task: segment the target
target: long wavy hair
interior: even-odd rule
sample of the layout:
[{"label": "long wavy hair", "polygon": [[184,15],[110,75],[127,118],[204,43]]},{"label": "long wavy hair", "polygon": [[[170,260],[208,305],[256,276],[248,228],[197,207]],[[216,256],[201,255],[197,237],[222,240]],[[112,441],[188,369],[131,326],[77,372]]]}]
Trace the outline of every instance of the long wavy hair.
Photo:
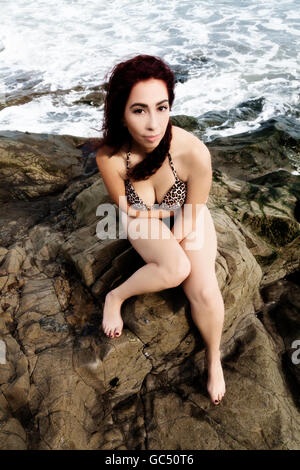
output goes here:
[{"label": "long wavy hair", "polygon": [[[112,155],[116,153],[124,144],[128,144],[128,150],[130,150],[132,142],[132,137],[123,121],[125,107],[132,88],[136,83],[152,78],[163,80],[166,85],[168,93],[169,105],[171,110],[174,99],[175,74],[161,58],[155,56],[142,54],[134,57],[118,64],[113,67],[112,71],[107,73],[105,79],[110,74],[108,82],[105,88],[106,92],[104,104],[104,116],[102,128],[103,134],[103,138],[98,140],[97,148],[106,145],[111,146],[113,150]],[[169,150],[172,137],[172,126],[170,118],[165,133],[156,149],[146,154],[146,158],[128,170],[127,176],[136,181],[147,179],[160,168]]]}]

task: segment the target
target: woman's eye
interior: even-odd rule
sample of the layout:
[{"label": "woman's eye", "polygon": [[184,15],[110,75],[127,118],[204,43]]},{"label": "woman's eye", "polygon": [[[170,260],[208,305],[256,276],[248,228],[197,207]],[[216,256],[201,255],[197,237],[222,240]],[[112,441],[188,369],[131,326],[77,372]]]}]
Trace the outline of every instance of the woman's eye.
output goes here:
[{"label": "woman's eye", "polygon": [[[145,111],[141,108],[137,108],[139,109],[135,109],[133,112],[137,114],[141,114],[141,111]],[[161,106],[157,109],[161,110],[164,109],[162,110],[166,110],[169,108],[166,106]]]}]

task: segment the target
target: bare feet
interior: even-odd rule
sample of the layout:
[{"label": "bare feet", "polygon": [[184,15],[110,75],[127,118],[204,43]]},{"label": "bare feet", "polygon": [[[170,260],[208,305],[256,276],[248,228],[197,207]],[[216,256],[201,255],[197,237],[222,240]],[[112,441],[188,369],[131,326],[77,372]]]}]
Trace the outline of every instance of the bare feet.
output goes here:
[{"label": "bare feet", "polygon": [[115,337],[120,337],[123,327],[123,321],[121,317],[121,313],[120,313],[122,302],[113,290],[106,295],[103,313],[102,329],[107,336],[112,338]]},{"label": "bare feet", "polygon": [[225,393],[225,384],[221,362],[220,355],[220,351],[216,352],[212,354],[206,351],[206,356],[208,367],[208,376],[207,389],[210,395],[212,402],[216,405],[220,404],[221,400]]}]

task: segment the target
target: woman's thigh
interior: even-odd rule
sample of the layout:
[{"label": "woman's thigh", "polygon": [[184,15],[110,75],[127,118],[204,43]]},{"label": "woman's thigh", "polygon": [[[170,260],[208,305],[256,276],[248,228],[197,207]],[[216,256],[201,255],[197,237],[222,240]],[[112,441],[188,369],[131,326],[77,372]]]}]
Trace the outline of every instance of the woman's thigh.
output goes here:
[{"label": "woman's thigh", "polygon": [[160,265],[169,266],[173,266],[180,262],[190,265],[188,258],[183,249],[177,241],[170,229],[161,219],[154,218],[150,219],[134,218],[129,216],[124,212],[122,212],[121,217],[122,224],[128,239],[132,245],[146,263],[154,262]]},{"label": "woman's thigh", "polygon": [[188,297],[197,298],[200,292],[203,291],[214,290],[217,286],[217,282],[215,270],[215,263],[217,252],[217,238],[213,220],[209,210],[205,204],[202,212],[200,212],[197,229],[197,233],[192,232],[190,236],[183,239],[180,244],[190,261],[191,269],[189,276],[183,281],[182,286]]}]

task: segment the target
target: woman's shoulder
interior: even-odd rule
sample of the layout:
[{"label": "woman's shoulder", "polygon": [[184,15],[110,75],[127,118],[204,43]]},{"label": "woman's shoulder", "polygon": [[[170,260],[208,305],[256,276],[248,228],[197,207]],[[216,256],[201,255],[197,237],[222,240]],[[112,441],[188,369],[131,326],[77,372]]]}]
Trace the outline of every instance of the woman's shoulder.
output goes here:
[{"label": "woman's shoulder", "polygon": [[122,148],[121,147],[118,151],[114,151],[113,147],[105,144],[100,148],[99,149],[97,153],[96,158],[107,157],[110,165],[117,169],[122,179],[126,179],[126,154]]},{"label": "woman's shoulder", "polygon": [[172,128],[174,138],[175,149],[176,153],[180,153],[181,157],[185,157],[189,155],[191,150],[195,145],[197,149],[201,151],[206,149],[204,142],[200,140],[197,136],[183,128],[173,125]]},{"label": "woman's shoulder", "polygon": [[182,175],[184,175],[184,179],[187,180],[189,175],[189,171],[191,168],[191,163],[193,159],[204,158],[204,155],[208,150],[205,144],[198,137],[182,128],[176,126],[172,126],[173,135],[174,139],[173,146],[173,154],[170,152],[177,162],[177,165],[181,170]]}]

